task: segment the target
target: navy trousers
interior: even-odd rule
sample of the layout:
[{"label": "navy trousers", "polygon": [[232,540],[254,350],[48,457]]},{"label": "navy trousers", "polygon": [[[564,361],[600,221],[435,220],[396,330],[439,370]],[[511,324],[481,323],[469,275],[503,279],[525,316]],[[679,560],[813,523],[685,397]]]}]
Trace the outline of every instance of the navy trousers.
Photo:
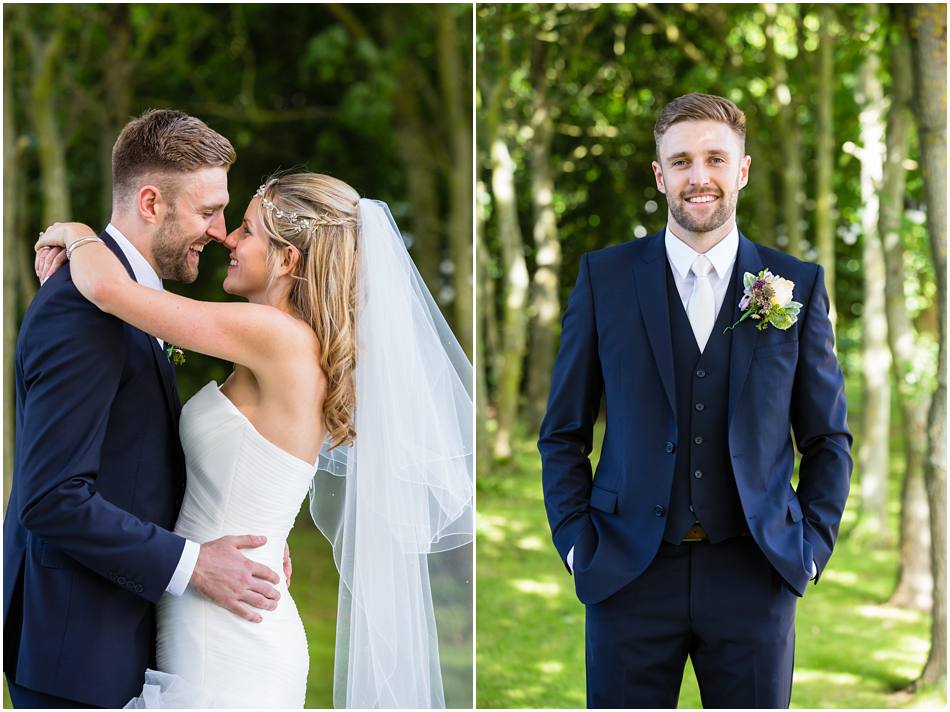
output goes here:
[{"label": "navy trousers", "polygon": [[794,651],[796,596],[770,564],[751,537],[742,536],[716,544],[705,542],[674,544],[663,543],[655,559],[642,575],[601,603],[586,606],[586,648],[588,708],[676,708],[687,655],[693,662],[704,708],[788,708],[790,701]]}]

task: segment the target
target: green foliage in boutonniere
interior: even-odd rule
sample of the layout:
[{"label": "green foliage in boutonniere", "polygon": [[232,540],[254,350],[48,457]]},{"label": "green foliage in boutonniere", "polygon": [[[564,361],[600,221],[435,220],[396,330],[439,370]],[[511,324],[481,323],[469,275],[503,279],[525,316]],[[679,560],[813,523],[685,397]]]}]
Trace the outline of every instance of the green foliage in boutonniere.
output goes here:
[{"label": "green foliage in boutonniere", "polygon": [[165,354],[169,361],[170,361],[176,366],[182,366],[186,361],[185,353],[182,349],[170,343],[167,343],[165,349]]},{"label": "green foliage in boutonniere", "polygon": [[745,310],[739,320],[724,331],[733,329],[746,319],[750,317],[758,321],[756,328],[761,331],[771,325],[781,330],[786,330],[796,323],[802,304],[792,301],[794,282],[774,275],[767,269],[763,269],[756,275],[746,272],[743,279],[744,293],[738,308]]}]

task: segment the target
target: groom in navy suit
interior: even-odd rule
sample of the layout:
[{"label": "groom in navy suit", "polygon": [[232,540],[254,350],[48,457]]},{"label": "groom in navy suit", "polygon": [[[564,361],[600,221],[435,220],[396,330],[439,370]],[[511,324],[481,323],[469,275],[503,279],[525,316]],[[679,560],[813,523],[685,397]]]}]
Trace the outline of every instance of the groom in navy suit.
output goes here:
[{"label": "groom in navy suit", "polygon": [[[13,486],[4,522],[3,551],[4,672],[15,708],[122,707],[142,690],[146,666],[154,667],[155,604],[165,592],[180,596],[189,585],[225,608],[256,622],[258,610],[275,608],[277,573],[245,558],[239,549],[262,545],[262,537],[228,536],[199,545],[173,533],[184,489],[184,459],[178,437],[179,402],[173,368],[158,340],[97,309],[78,293],[65,266],[45,281],[24,317],[16,348],[16,439]],[[191,283],[197,276],[199,254],[208,241],[226,241],[223,211],[228,201],[227,170],[236,158],[232,144],[197,119],[176,111],[150,111],[126,125],[113,148],[113,215],[101,237],[137,281],[160,290],[162,278]]]},{"label": "groom in navy suit", "polygon": [[[692,93],[674,100],[662,111],[655,128],[657,160],[652,164],[658,188],[668,199],[668,225],[660,233],[585,255],[563,319],[562,338],[540,440],[545,503],[555,546],[574,577],[577,595],[586,606],[587,705],[599,708],[676,708],[686,658],[693,660],[704,707],[785,708],[790,704],[796,602],[829,562],[848,493],[852,463],[842,375],[836,357],[822,268],[749,241],[738,230],[734,213],[739,191],[747,184],[751,158],[744,153],[745,116],[730,100]],[[756,328],[763,322],[748,318],[729,330],[743,315],[744,274],[756,275],[766,268],[778,279],[768,292],[779,307],[792,300],[803,305],[795,323]],[[588,458],[602,400],[606,410],[606,430],[596,476]],[[792,487],[795,437],[801,456],[797,489]]]}]

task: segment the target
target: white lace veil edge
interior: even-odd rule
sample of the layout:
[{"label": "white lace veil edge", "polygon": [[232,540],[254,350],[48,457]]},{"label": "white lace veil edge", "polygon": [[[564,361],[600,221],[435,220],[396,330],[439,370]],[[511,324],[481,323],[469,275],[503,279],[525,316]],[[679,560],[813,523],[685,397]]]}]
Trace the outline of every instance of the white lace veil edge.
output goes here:
[{"label": "white lace veil edge", "polygon": [[383,202],[360,200],[359,274],[361,298],[358,316],[356,439],[353,445],[322,449],[311,489],[311,513],[316,524],[331,543],[340,577],[335,665],[334,706],[352,708],[472,708],[471,672],[473,497],[473,369],[412,262],[387,206]]}]

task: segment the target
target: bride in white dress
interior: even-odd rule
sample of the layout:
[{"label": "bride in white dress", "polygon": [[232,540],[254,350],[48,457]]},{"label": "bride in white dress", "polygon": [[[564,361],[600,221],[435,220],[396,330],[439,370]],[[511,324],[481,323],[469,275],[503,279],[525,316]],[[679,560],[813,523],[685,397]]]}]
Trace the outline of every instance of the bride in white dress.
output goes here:
[{"label": "bride in white dress", "polygon": [[[472,542],[472,369],[415,269],[385,204],[363,199],[342,180],[300,172],[269,179],[250,201],[241,226],[227,237],[231,260],[223,288],[249,302],[206,303],[137,285],[107,247],[90,240],[91,228],[75,223],[53,225],[36,246],[74,246],[70,275],[81,293],[100,308],[178,348],[234,361],[234,371],[223,384],[209,383],[183,406],[179,430],[187,468],[187,486],[175,532],[198,543],[248,531],[268,537],[266,546],[243,550],[248,558],[280,572],[287,535],[309,490],[313,519],[332,543],[340,574],[334,700],[337,707],[429,708],[445,706],[429,572],[446,558],[433,555]],[[281,576],[274,610],[246,609],[236,616],[189,587],[180,598],[166,594],[157,607],[157,667],[147,672],[143,694],[129,706],[303,708],[309,660],[304,629],[286,581]],[[456,576],[439,574],[440,585],[466,599],[471,594],[463,572]]]}]

